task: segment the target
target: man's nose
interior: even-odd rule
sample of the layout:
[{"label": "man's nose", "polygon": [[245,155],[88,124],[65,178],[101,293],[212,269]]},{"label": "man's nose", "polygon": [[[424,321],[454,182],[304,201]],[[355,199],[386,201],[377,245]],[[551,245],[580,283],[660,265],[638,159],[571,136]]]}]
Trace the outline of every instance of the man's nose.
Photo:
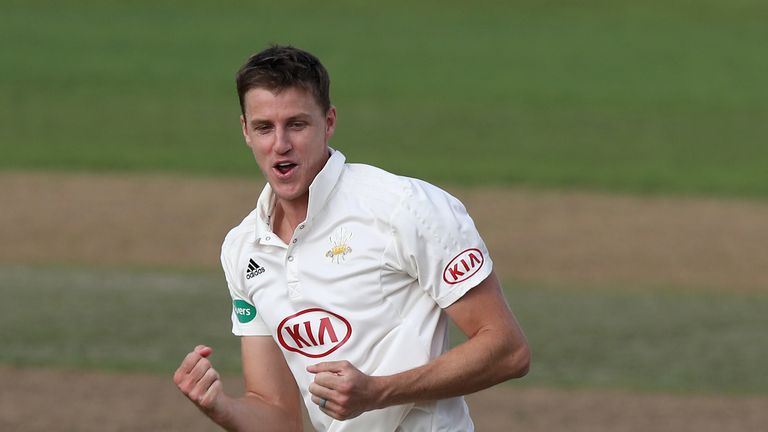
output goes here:
[{"label": "man's nose", "polygon": [[290,136],[284,128],[278,128],[275,135],[275,142],[274,149],[276,153],[280,154],[284,154],[290,151],[292,147]]}]

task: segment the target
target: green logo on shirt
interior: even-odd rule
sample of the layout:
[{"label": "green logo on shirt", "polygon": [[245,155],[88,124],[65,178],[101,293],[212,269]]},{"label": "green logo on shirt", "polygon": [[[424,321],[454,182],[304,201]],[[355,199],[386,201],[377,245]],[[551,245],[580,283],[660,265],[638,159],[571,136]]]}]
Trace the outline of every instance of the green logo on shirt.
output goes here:
[{"label": "green logo on shirt", "polygon": [[234,311],[240,323],[247,323],[253,320],[256,316],[257,312],[255,307],[247,302],[242,300],[234,300],[233,305]]}]

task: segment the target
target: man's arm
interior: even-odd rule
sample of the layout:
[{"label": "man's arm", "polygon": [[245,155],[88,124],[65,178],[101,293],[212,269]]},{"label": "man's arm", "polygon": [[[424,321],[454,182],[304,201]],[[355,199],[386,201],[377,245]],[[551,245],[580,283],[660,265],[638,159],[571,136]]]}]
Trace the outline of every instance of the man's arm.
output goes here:
[{"label": "man's arm", "polygon": [[487,278],[446,309],[447,314],[466,335],[469,339],[425,365],[390,376],[369,376],[362,373],[348,362],[326,362],[309,367],[308,371],[317,374],[309,388],[314,402],[320,404],[322,398],[327,400],[323,411],[331,417],[342,420],[352,418],[366,411],[394,405],[421,401],[443,399],[475,392],[509,379],[523,376],[528,372],[530,353],[526,339],[503,295],[497,276],[492,272]]},{"label": "man's arm", "polygon": [[282,354],[272,338],[267,336],[241,336],[241,346],[245,387],[245,395],[239,398],[231,398],[224,393],[219,374],[212,366],[207,357],[213,352],[211,348],[200,345],[187,355],[174,375],[174,381],[179,389],[204,413],[226,430],[235,431],[301,431],[302,421],[298,388]]}]

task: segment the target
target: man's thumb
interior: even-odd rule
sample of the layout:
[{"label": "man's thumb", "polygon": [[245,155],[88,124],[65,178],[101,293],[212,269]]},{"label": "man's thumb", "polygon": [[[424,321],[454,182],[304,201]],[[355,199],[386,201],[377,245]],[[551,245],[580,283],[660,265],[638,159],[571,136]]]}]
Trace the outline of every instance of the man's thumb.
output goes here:
[{"label": "man's thumb", "polygon": [[196,352],[203,357],[207,357],[206,358],[212,354],[213,350],[212,348],[204,345],[199,345],[195,347],[195,352]]}]

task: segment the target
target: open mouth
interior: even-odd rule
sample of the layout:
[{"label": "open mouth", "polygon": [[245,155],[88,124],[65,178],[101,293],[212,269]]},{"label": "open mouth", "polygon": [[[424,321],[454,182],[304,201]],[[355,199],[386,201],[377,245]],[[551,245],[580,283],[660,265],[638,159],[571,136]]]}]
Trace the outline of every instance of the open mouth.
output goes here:
[{"label": "open mouth", "polygon": [[284,163],[279,163],[274,166],[275,169],[280,173],[284,175],[287,174],[293,170],[297,165],[293,163],[287,162],[282,162]]}]

